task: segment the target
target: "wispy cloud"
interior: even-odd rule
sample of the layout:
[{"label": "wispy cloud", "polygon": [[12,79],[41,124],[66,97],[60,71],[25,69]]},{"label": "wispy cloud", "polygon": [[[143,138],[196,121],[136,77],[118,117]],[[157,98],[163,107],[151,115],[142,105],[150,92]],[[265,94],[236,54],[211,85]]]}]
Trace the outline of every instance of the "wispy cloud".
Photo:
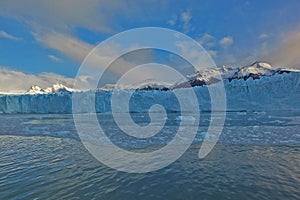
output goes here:
[{"label": "wispy cloud", "polygon": [[33,20],[37,23],[42,24],[45,26],[50,27],[56,30],[64,31],[68,31],[75,27],[85,27],[91,30],[107,33],[112,32],[112,24],[109,24],[110,20],[108,15],[106,14],[105,9],[115,11],[122,8],[123,3],[120,0],[120,4],[114,2],[108,3],[110,2],[102,3],[101,1],[89,0],[84,1],[78,0],[74,0],[70,1],[66,0],[56,0],[49,2],[43,1],[27,0],[25,4],[17,0],[12,0],[10,1],[1,1],[0,6],[0,11],[1,15],[12,17],[16,17],[22,20]]},{"label": "wispy cloud", "polygon": [[173,15],[172,18],[167,21],[167,24],[171,26],[173,26],[177,23],[178,17],[175,15]]},{"label": "wispy cloud", "polygon": [[22,40],[22,38],[14,36],[2,30],[0,30],[0,37],[2,37],[8,39],[17,41]]},{"label": "wispy cloud", "polygon": [[258,37],[258,39],[263,40],[269,38],[269,35],[265,33],[261,33]]},{"label": "wispy cloud", "polygon": [[205,47],[210,48],[215,46],[217,42],[216,38],[210,34],[206,33],[204,34],[197,40],[199,43]]},{"label": "wispy cloud", "polygon": [[55,62],[59,62],[58,63],[62,62],[62,60],[56,56],[54,55],[48,55],[49,58]]},{"label": "wispy cloud", "polygon": [[60,0],[44,1],[28,0],[24,4],[22,0],[12,0],[8,1],[0,1],[0,16],[13,17],[23,22],[26,21],[33,21],[50,29],[65,33],[69,33],[78,27],[90,30],[94,32],[109,34],[117,33],[123,29],[122,25],[119,21],[121,15],[122,20],[127,19],[135,20],[140,19],[145,20],[151,18],[151,19],[161,17],[160,15],[153,15],[153,13],[159,13],[169,6],[169,2],[162,2],[157,0],[147,1],[130,1],[114,0],[110,1],[102,0]]},{"label": "wispy cloud", "polygon": [[182,22],[182,28],[185,33],[187,33],[191,31],[192,30],[192,26],[190,22],[192,18],[192,16],[190,12],[191,11],[186,11],[182,13],[181,12],[180,18]]},{"label": "wispy cloud", "polygon": [[222,47],[225,48],[226,48],[233,44],[233,37],[231,36],[227,36],[223,38],[219,41],[219,42]]},{"label": "wispy cloud", "polygon": [[200,67],[208,67],[206,68],[214,67],[213,63],[211,62],[211,58],[207,55],[214,56],[218,55],[216,54],[218,53],[212,50],[204,51],[197,46],[195,46],[193,42],[187,41],[180,41],[175,44],[178,48],[179,48],[183,55],[185,55],[187,60],[195,66]]},{"label": "wispy cloud", "polygon": [[208,54],[213,58],[217,57],[218,53],[218,51],[214,50],[208,50]]},{"label": "wispy cloud", "polygon": [[167,24],[171,26],[175,26],[179,28],[182,32],[187,33],[191,32],[193,29],[193,27],[191,23],[192,17],[192,15],[190,11],[185,11],[176,15],[173,15],[167,22]]},{"label": "wispy cloud", "polygon": [[[89,89],[95,86],[93,84],[99,77],[96,75],[106,72],[105,77],[103,82],[107,84],[109,83],[113,83],[116,77],[120,77],[128,72],[134,67],[141,64],[152,62],[155,60],[154,55],[151,51],[139,51],[134,54],[126,54],[125,56],[119,57],[123,51],[127,52],[137,48],[136,44],[131,47],[121,47],[122,44],[118,44],[113,41],[108,41],[101,44],[101,47],[96,48],[96,46],[83,41],[71,35],[50,31],[41,27],[36,27],[36,32],[33,34],[37,41],[47,48],[55,49],[64,55],[72,59],[81,63],[85,60],[84,65],[85,77],[89,77],[88,81],[81,85],[79,89]],[[153,70],[147,70],[137,76],[131,76],[131,84],[144,77],[149,77],[149,75],[155,77]],[[53,55],[47,56],[55,61],[59,61],[60,59]],[[109,71],[105,71],[109,67]]]},{"label": "wispy cloud", "polygon": [[65,34],[51,31],[44,31],[40,32],[41,31],[34,33],[34,35],[37,41],[49,48],[55,49],[56,50],[72,59],[77,61],[82,62],[83,60],[94,47],[94,46],[76,38],[70,35]]}]

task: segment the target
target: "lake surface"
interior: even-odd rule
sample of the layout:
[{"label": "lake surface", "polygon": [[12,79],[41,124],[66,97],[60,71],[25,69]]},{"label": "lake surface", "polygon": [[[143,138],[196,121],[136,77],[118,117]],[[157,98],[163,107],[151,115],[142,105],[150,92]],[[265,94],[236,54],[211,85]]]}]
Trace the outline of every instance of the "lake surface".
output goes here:
[{"label": "lake surface", "polygon": [[[300,112],[233,112],[226,114],[226,122],[221,136],[217,144],[206,158],[199,160],[198,155],[200,146],[206,133],[210,117],[210,113],[202,113],[198,133],[192,145],[177,161],[162,169],[152,172],[139,174],[122,172],[110,168],[99,162],[85,149],[76,131],[72,115],[56,115],[52,114],[42,115],[24,115],[20,114],[10,115],[0,115],[0,199],[300,199]],[[128,139],[118,130],[109,114],[99,114],[98,117],[101,125],[106,126],[114,143],[128,149],[139,149],[150,150],[167,144],[174,135],[172,130],[176,130],[179,113],[171,113],[168,117],[167,130],[154,139],[133,141]],[[149,122],[147,113],[133,113],[132,117],[136,122],[141,124]]]}]

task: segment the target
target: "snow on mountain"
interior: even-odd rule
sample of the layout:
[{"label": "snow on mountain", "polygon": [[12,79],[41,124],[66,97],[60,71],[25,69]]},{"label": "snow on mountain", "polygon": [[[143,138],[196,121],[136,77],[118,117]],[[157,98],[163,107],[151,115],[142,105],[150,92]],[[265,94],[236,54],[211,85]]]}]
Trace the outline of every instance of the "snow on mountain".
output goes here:
[{"label": "snow on mountain", "polygon": [[[213,69],[205,69],[187,76],[187,80],[179,82],[173,85],[169,85],[161,82],[149,81],[132,86],[120,85],[106,85],[106,87],[83,92],[76,91],[61,84],[56,84],[50,87],[43,89],[37,86],[32,86],[25,94],[17,95],[0,95],[0,113],[72,113],[72,104],[78,104],[80,109],[75,112],[93,112],[87,109],[86,105],[90,105],[94,95],[96,112],[111,112],[111,99],[112,93],[116,93],[121,100],[133,92],[130,102],[130,111],[135,112],[147,112],[149,108],[155,103],[162,104],[165,109],[169,111],[181,111],[173,91],[176,90],[176,94],[184,96],[186,106],[191,104],[189,96],[186,95],[187,91],[186,87],[194,86],[194,90],[198,99],[200,110],[210,111],[211,107],[211,101],[207,86],[214,87],[221,81],[216,75],[220,73],[225,87],[226,95],[227,111],[239,111],[243,110],[250,111],[281,110],[300,110],[300,71],[281,68],[272,68],[270,64],[263,62],[256,62],[251,65],[237,68],[224,67]],[[79,94],[80,98],[72,102],[72,95]]]},{"label": "snow on mountain", "polygon": [[33,85],[31,87],[28,91],[25,92],[25,94],[35,95],[38,94],[43,94],[58,93],[69,92],[73,92],[76,90],[67,87],[62,84],[56,83],[58,84],[55,84],[50,87],[48,87],[44,89],[40,88],[39,86]]},{"label": "snow on mountain", "polygon": [[257,79],[258,79],[263,76],[271,76],[275,74],[275,73],[279,73],[281,69],[273,69],[271,65],[267,63],[263,62],[256,62],[249,66],[240,67],[242,68],[232,69],[236,71],[235,72],[233,75],[227,73],[227,77],[225,77],[229,80],[236,79],[241,79],[247,80],[248,78]]},{"label": "snow on mountain", "polygon": [[252,65],[236,68],[232,68],[224,66],[220,68],[210,68],[201,70],[187,76],[188,81],[182,81],[175,84],[170,88],[175,89],[184,87],[208,85],[222,81],[218,77],[222,77],[223,80],[229,80],[229,81],[241,79],[246,80],[250,78],[254,79],[259,79],[265,76],[272,76],[276,74],[288,73],[296,70],[280,68],[273,68],[270,63],[265,62],[261,62],[256,61]]},{"label": "snow on mountain", "polygon": [[29,90],[24,93],[27,94],[32,94],[30,95],[39,94],[45,94],[45,91],[41,88],[38,86],[34,85],[33,84]]}]

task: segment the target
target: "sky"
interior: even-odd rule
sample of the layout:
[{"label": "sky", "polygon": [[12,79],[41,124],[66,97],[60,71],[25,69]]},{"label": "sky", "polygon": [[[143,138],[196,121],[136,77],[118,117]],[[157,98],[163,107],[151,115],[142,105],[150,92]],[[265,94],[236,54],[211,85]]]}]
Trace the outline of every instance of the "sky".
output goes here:
[{"label": "sky", "polygon": [[217,65],[240,66],[248,65],[258,60],[268,61],[275,66],[282,66],[300,69],[300,1],[294,0],[275,0],[253,1],[231,0],[226,1],[210,0],[180,0],[176,1],[168,0],[128,1],[114,0],[106,1],[88,0],[84,1],[78,0],[61,0],[43,1],[29,0],[25,2],[21,0],[1,0],[0,5],[0,91],[21,91],[33,84],[39,84],[45,86],[59,81],[71,86],[72,80],[76,75],[82,61],[97,44],[120,32],[135,28],[146,27],[162,27],[181,32],[196,40],[205,48]]}]

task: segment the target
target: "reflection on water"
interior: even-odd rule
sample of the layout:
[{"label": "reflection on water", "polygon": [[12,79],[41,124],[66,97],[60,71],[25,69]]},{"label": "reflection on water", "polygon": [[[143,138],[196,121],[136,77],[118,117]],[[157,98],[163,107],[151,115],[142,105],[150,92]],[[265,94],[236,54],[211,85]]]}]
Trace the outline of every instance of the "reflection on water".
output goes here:
[{"label": "reflection on water", "polygon": [[[73,199],[77,197],[88,199],[208,199],[298,199],[300,195],[299,189],[300,185],[300,113],[240,113],[227,113],[225,127],[218,143],[210,154],[203,160],[198,160],[198,152],[209,122],[209,113],[203,113],[198,133],[194,143],[184,155],[174,163],[161,170],[144,174],[129,174],[108,168],[93,158],[82,145],[76,132],[71,115],[0,115],[0,199]],[[154,141],[162,145],[164,140],[174,135],[167,133]],[[179,117],[175,115],[170,117],[170,126],[175,126]],[[144,119],[146,114],[135,114],[135,120]],[[101,119],[108,119],[105,123],[109,125],[111,121],[103,115]],[[142,147],[132,142],[129,147]],[[145,148],[152,148],[151,143],[143,146]],[[121,138],[118,144],[125,145]]]}]

